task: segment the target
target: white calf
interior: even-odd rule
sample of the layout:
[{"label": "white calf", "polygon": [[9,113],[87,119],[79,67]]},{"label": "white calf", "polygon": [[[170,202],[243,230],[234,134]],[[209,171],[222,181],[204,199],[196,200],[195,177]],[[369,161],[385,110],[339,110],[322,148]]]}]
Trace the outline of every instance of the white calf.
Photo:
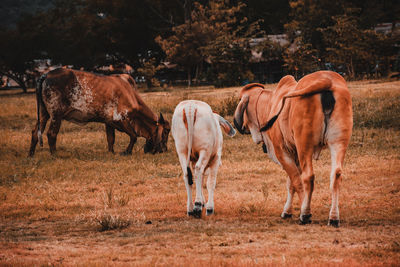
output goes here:
[{"label": "white calf", "polygon": [[[212,111],[208,104],[200,101],[192,100],[189,100],[180,102],[175,109],[172,120],[172,135],[175,141],[176,149],[183,172],[183,176],[187,192],[187,213],[195,217],[200,218],[205,201],[202,189],[202,179],[204,172],[208,173],[207,187],[208,195],[208,201],[206,205],[206,214],[210,215],[214,213],[214,192],[216,181],[216,177],[220,163],[222,151],[223,138],[221,129],[219,125],[223,128],[226,134],[230,136],[235,136],[236,132],[228,121]],[[192,186],[193,182],[192,173],[188,162],[194,163],[194,174],[196,185],[196,196],[194,206],[192,200]]]}]

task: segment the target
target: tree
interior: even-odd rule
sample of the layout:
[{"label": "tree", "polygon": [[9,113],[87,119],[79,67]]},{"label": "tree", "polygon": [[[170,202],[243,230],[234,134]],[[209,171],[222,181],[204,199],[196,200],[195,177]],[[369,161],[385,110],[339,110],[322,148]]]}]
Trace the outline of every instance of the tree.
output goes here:
[{"label": "tree", "polygon": [[154,86],[159,86],[159,83],[157,79],[155,78],[154,77],[160,68],[156,66],[156,59],[154,58],[152,58],[148,60],[143,60],[142,65],[142,67],[138,68],[137,71],[140,75],[144,76],[144,77],[146,81],[147,89],[149,89],[153,87]]},{"label": "tree", "polygon": [[203,62],[209,62],[211,66],[209,78],[220,85],[225,84],[238,84],[243,77],[249,75],[248,63],[251,55],[249,46],[250,38],[255,36],[259,31],[258,23],[249,23],[246,17],[241,14],[244,5],[240,3],[235,6],[230,6],[224,1],[212,1],[207,5],[203,5],[197,2],[194,3],[194,8],[191,15],[191,19],[182,24],[172,28],[172,35],[164,39],[160,36],[156,38],[156,42],[160,45],[169,61],[176,63],[185,68],[188,74],[188,85],[191,86],[191,76],[194,69],[197,81],[202,71]]},{"label": "tree", "polygon": [[284,25],[289,22],[289,14],[290,8],[288,0],[270,0],[266,1],[254,0],[248,0],[244,2],[246,3],[247,7],[244,9],[249,20],[250,21],[260,21],[260,28],[268,34],[279,34],[283,33],[284,29]]},{"label": "tree", "polygon": [[[324,29],[320,29],[327,44],[327,60],[336,65],[344,65],[349,78],[352,79],[363,73],[368,75],[373,72],[377,73],[378,71],[382,74],[387,73],[389,66],[390,58],[395,55],[395,43],[393,38],[377,33],[373,30],[360,28],[357,13],[353,15],[352,12],[359,10],[347,9],[345,14],[333,17],[334,25],[328,27]],[[379,62],[383,63],[380,68]]]},{"label": "tree", "polygon": [[22,88],[23,92],[27,92],[27,85],[28,81],[34,79],[34,59],[38,58],[38,54],[35,48],[35,41],[29,33],[23,30],[23,28],[20,24],[17,29],[7,30],[0,30],[0,47],[1,54],[0,55],[0,76],[5,76],[13,80]]},{"label": "tree", "polygon": [[376,34],[373,28],[379,22],[385,22],[386,18],[390,22],[398,19],[393,10],[400,10],[393,0],[378,1],[366,0],[335,1],[323,0],[318,1],[310,0],[299,0],[290,2],[292,20],[284,26],[293,45],[285,50],[285,60],[288,70],[295,73],[299,71],[301,75],[320,69],[326,68],[326,64],[333,63],[336,67],[343,66],[349,78],[354,78],[362,73],[370,73],[379,62],[385,62],[378,70],[385,73],[389,67],[389,63],[395,54],[395,42],[394,37]]},{"label": "tree", "polygon": [[291,19],[289,23],[285,24],[285,29],[290,41],[292,45],[288,46],[284,54],[285,64],[289,72],[294,73],[297,77],[298,73],[302,76],[306,74],[317,70],[323,68],[325,62],[326,48],[326,44],[321,32],[316,29],[325,29],[333,24],[332,16],[339,14],[342,10],[342,1],[337,1],[323,0],[319,1],[307,0],[289,1],[291,10],[290,15]]},{"label": "tree", "polygon": [[283,58],[285,63],[284,67],[285,65],[290,74],[291,73],[297,78],[301,77],[308,73],[313,72],[320,69],[319,63],[321,60],[318,55],[319,55],[318,50],[314,48],[311,43],[306,43],[302,37],[298,35],[294,40],[292,45],[286,47],[283,54]]},{"label": "tree", "polygon": [[30,34],[35,37],[36,43],[34,44],[40,52],[40,58],[51,58],[52,62],[64,65],[72,65],[76,68],[84,68],[88,70],[94,70],[100,66],[122,62],[139,68],[141,59],[147,55],[149,51],[160,51],[159,46],[154,42],[154,38],[161,32],[168,31],[175,21],[182,21],[181,17],[176,10],[180,10],[180,3],[173,1],[149,0],[117,0],[113,1],[101,0],[57,0],[52,7],[40,13],[23,19],[24,25],[31,25]]}]

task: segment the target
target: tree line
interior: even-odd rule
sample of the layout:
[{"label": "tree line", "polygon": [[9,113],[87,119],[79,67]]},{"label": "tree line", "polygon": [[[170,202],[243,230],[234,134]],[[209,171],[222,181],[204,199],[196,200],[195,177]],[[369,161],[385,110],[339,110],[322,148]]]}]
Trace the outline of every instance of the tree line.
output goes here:
[{"label": "tree line", "polygon": [[[282,63],[283,73],[300,76],[316,70],[329,68],[342,72],[349,79],[355,79],[370,73],[385,75],[395,68],[394,64],[399,61],[399,35],[395,30],[385,34],[376,32],[373,27],[382,22],[394,23],[399,20],[400,10],[396,0],[373,1],[369,0],[299,0],[295,1],[281,0],[250,1],[224,0],[139,0],[44,0],[47,8],[32,14],[26,14],[19,19],[15,27],[0,25],[0,74],[13,78],[24,90],[38,74],[34,72],[37,59],[51,59],[52,64],[71,65],[75,68],[96,71],[102,66],[124,64],[132,66],[136,75],[145,76],[148,86],[158,85],[157,73],[163,71],[160,62],[167,61],[176,64],[175,68],[184,73],[189,84],[204,81],[219,86],[238,85],[255,79],[251,67],[255,53],[262,53],[263,60],[277,60]],[[285,33],[288,41],[284,44],[275,43],[268,36]]]}]

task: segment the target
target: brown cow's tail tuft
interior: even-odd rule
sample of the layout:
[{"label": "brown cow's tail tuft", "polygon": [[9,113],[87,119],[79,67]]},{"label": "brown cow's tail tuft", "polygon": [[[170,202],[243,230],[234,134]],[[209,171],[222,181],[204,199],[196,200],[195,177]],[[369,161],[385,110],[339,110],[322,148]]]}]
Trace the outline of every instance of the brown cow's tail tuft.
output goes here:
[{"label": "brown cow's tail tuft", "polygon": [[332,91],[323,91],[321,94],[321,102],[324,114],[326,115],[324,116],[330,116],[334,108],[336,102],[334,97]]},{"label": "brown cow's tail tuft", "polygon": [[269,130],[273,125],[277,119],[279,114],[278,114],[274,116],[267,122],[267,124],[260,129],[261,132]]},{"label": "brown cow's tail tuft", "polygon": [[43,147],[43,140],[41,131],[40,120],[40,107],[43,101],[42,100],[42,88],[43,82],[47,77],[47,73],[40,76],[40,77],[37,81],[36,93],[37,107],[37,112],[38,130],[37,134],[38,136],[39,142],[41,147]]}]

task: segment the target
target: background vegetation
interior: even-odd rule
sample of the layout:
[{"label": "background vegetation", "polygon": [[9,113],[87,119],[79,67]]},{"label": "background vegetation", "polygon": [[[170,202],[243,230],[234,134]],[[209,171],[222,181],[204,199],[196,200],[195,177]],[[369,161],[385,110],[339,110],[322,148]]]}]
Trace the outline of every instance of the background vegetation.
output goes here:
[{"label": "background vegetation", "polygon": [[[197,83],[203,82],[217,86],[238,85],[255,79],[250,67],[253,52],[262,51],[266,62],[273,61],[280,63],[280,76],[286,73],[299,77],[316,70],[330,68],[345,74],[348,79],[386,75],[391,71],[399,71],[398,60],[399,35],[394,30],[388,34],[377,33],[374,28],[379,22],[394,23],[399,21],[400,8],[396,0],[373,1],[348,0],[332,1],[327,0],[317,1],[307,0],[287,1],[277,0],[259,1],[253,0],[242,2],[234,0],[175,0],[171,1],[149,0],[142,1],[136,0],[41,0],[31,1],[22,0],[18,1],[2,1],[0,8],[0,75],[6,75],[16,80],[26,92],[27,83],[38,75],[34,71],[36,59],[51,59],[52,64],[70,65],[88,70],[98,70],[102,66],[127,64],[133,67],[134,76],[142,74],[136,71],[140,68],[146,73],[152,73],[162,60],[177,64],[176,70],[187,74],[183,77],[177,77],[160,68],[153,74],[159,79],[167,80],[186,79],[190,86],[192,78]],[[283,34],[288,36],[288,44],[278,44],[267,38],[268,34]],[[147,77],[147,85],[152,86],[152,78]],[[250,40],[260,40],[255,47]]]}]

